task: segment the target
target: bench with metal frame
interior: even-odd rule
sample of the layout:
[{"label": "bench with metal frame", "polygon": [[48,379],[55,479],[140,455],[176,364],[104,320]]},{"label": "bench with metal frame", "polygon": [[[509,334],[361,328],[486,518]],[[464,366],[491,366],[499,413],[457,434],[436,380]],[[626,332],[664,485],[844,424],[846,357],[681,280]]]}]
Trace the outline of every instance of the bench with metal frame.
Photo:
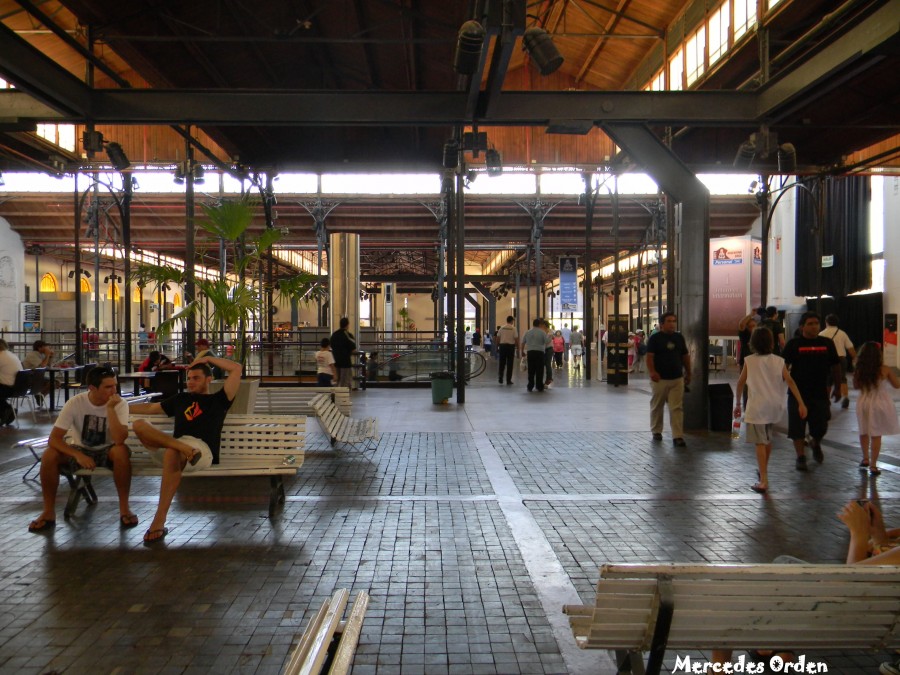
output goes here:
[{"label": "bench with metal frame", "polygon": [[681,564],[612,564],[602,566],[594,605],[564,607],[577,643],[580,648],[616,650],[618,673],[644,674],[642,652],[650,652],[645,673],[659,674],[666,650],[751,649],[795,650],[800,649],[845,649],[878,650],[900,648],[900,568],[893,566],[797,564],[727,565]]},{"label": "bench with metal frame", "polygon": [[262,387],[258,389],[254,412],[260,414],[298,414],[316,416],[317,412],[310,406],[310,401],[317,396],[324,393],[333,395],[335,404],[342,413],[349,417],[352,409],[352,404],[349,387],[318,387],[293,386],[289,387]]},{"label": "bench with metal frame", "polygon": [[373,418],[351,418],[341,412],[334,400],[334,395],[322,393],[310,400],[310,407],[316,411],[316,418],[320,426],[329,437],[332,448],[338,442],[354,445],[377,443],[377,421]]}]

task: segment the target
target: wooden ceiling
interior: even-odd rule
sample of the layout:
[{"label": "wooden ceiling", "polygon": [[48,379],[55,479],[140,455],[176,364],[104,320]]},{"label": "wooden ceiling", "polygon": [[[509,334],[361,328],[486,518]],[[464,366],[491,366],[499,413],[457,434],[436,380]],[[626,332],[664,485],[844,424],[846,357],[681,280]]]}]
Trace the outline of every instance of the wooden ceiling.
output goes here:
[{"label": "wooden ceiling", "polygon": [[[69,171],[92,162],[80,147],[80,131],[90,122],[108,139],[120,143],[133,163],[171,166],[185,158],[187,136],[196,160],[231,171],[440,171],[445,143],[461,128],[484,131],[507,165],[633,168],[641,159],[621,155],[603,129],[612,122],[646,125],[664,139],[683,163],[697,171],[729,171],[739,144],[764,127],[796,147],[800,173],[839,172],[899,167],[900,44],[896,0],[784,0],[689,92],[653,93],[639,91],[708,10],[702,0],[520,0],[509,3],[433,0],[285,0],[248,3],[238,0],[46,0],[0,0],[0,75],[18,86],[17,92],[0,92],[0,170]],[[359,231],[372,260],[386,261],[383,251],[422,251],[421,261],[437,246],[437,223],[416,200],[364,200],[346,200],[328,219],[329,231]],[[71,194],[44,198],[7,194],[0,212],[27,241],[65,256],[74,218]],[[473,261],[498,246],[529,244],[532,221],[515,199],[471,199],[466,210],[466,235]],[[185,226],[184,206],[171,196],[138,194],[134,209],[134,245],[155,250],[178,250]],[[548,217],[542,247],[545,251],[571,252],[584,243],[584,207],[573,203],[559,205]],[[452,67],[461,23],[475,16],[488,28],[488,40],[474,78],[459,76]],[[757,212],[752,196],[712,200],[712,235],[745,233]],[[552,36],[565,61],[557,72],[542,77],[522,47],[521,29],[542,25]],[[279,223],[288,245],[306,249],[315,243],[302,196],[279,195]],[[79,145],[73,153],[59,152],[27,131],[39,122],[77,123]],[[648,236],[646,208],[623,200],[620,246],[632,249]],[[603,198],[595,227],[597,256],[612,253],[611,212]],[[591,129],[584,135],[546,133],[551,123],[575,123]],[[751,171],[776,172],[775,152],[756,155]],[[476,167],[484,161],[484,152],[464,157]],[[491,13],[500,6],[511,10],[506,18]]]}]

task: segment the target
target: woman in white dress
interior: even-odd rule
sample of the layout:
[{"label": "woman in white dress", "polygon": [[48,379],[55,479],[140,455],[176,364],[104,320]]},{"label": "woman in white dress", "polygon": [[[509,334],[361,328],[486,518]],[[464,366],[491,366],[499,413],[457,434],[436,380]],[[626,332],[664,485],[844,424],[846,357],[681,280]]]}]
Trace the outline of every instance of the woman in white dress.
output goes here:
[{"label": "woman in white dress", "polygon": [[900,381],[890,368],[884,365],[881,345],[876,342],[867,342],[862,347],[859,353],[853,378],[854,388],[860,391],[856,409],[862,457],[859,467],[861,471],[869,471],[870,476],[878,476],[881,472],[876,466],[881,447],[881,436],[900,434],[900,424],[888,384],[895,389],[900,388]]}]

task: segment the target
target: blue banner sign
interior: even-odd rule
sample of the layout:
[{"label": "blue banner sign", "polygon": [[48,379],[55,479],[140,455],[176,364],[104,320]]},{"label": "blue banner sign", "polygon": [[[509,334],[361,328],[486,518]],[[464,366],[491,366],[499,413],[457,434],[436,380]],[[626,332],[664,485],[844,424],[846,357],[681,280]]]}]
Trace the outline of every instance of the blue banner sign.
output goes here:
[{"label": "blue banner sign", "polygon": [[559,257],[559,264],[560,288],[560,307],[561,311],[577,311],[578,305],[577,262],[577,257]]}]

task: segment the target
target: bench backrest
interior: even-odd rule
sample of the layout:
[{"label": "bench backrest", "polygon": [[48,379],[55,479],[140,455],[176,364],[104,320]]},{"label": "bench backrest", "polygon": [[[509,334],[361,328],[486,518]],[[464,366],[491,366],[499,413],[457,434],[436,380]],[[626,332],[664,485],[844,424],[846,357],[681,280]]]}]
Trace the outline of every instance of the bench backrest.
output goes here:
[{"label": "bench backrest", "polygon": [[675,564],[667,565],[603,565],[594,607],[570,619],[577,640],[586,648],[649,650],[661,602],[669,591],[675,608],[667,647],[686,649],[735,648],[828,648],[900,648],[900,568],[891,566],[803,565],[711,565]]},{"label": "bench backrest", "polygon": [[[220,461],[224,463],[231,460],[249,459],[259,460],[268,457],[279,462],[289,455],[302,454],[305,443],[305,416],[269,415],[247,415],[229,414],[225,419],[222,432],[220,451]],[[141,418],[146,419],[159,429],[167,433],[172,433],[173,422],[171,418],[157,415],[132,416],[130,420]],[[131,430],[126,443],[137,446],[141,445]]]},{"label": "bench backrest", "polygon": [[315,412],[309,405],[310,400],[322,393],[333,394],[337,406],[343,414],[349,416],[352,408],[352,402],[349,387],[266,387],[258,390],[254,411],[261,414],[306,414],[314,416]]}]

